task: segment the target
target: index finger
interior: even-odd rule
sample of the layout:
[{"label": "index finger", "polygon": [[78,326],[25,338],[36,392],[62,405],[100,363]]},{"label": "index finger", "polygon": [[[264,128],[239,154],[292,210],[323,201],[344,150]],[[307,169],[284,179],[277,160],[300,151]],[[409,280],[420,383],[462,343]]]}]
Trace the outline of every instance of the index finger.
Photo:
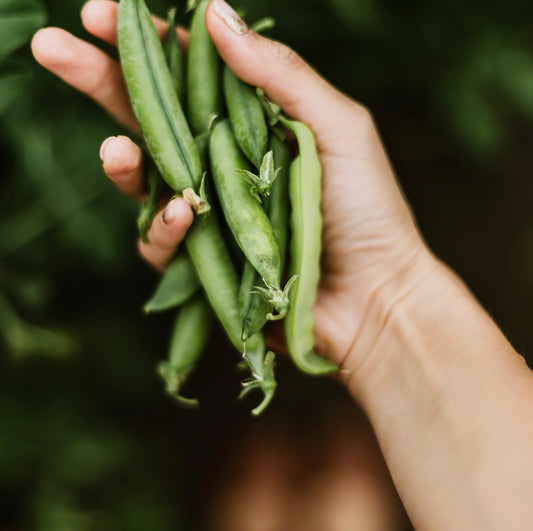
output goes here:
[{"label": "index finger", "polygon": [[59,28],[46,28],[38,31],[34,36],[31,45],[35,59],[43,66],[75,88],[90,97],[104,108],[118,120],[134,131],[139,130],[130,102],[126,87],[119,64],[100,49],[82,40]]}]

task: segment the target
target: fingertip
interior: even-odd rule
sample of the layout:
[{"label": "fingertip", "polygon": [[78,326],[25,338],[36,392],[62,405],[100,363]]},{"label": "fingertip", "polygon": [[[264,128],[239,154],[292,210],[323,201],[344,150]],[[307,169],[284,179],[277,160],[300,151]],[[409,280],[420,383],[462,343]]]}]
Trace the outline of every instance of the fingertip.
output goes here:
[{"label": "fingertip", "polygon": [[118,3],[106,0],[90,0],[82,7],[80,15],[83,25],[87,31],[100,38],[106,41],[114,44],[116,41],[116,20],[118,9]]},{"label": "fingertip", "polygon": [[161,220],[164,225],[168,227],[168,226],[172,225],[177,228],[179,227],[183,232],[187,230],[193,222],[194,217],[191,206],[180,197],[174,197],[167,205],[163,211],[161,216]]},{"label": "fingertip", "polygon": [[125,174],[138,169],[142,163],[142,150],[127,136],[120,135],[107,138],[102,144],[100,150],[100,157],[103,163],[105,173],[109,176]]},{"label": "fingertip", "polygon": [[51,27],[39,29],[34,35],[31,42],[31,49],[36,61],[44,67],[49,68],[56,64],[64,63],[69,51],[69,47],[65,45],[65,40],[71,35],[61,28]]}]

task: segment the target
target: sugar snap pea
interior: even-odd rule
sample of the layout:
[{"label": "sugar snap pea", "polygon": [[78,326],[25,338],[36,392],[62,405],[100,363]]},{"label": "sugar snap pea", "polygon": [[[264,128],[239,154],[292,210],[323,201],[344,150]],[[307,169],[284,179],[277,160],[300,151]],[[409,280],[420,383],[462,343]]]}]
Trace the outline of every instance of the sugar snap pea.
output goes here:
[{"label": "sugar snap pea", "polygon": [[213,322],[212,310],[202,293],[198,293],[184,304],[179,311],[175,320],[169,350],[168,360],[160,363],[158,367],[158,372],[165,382],[166,392],[171,396],[181,405],[194,408],[198,406],[198,400],[184,397],[180,393],[181,388],[188,378],[191,372],[195,367],[209,339],[209,335]]},{"label": "sugar snap pea", "polygon": [[231,126],[228,120],[224,120],[217,123],[213,129],[210,142],[210,156],[213,179],[225,217],[234,235],[236,240],[246,257],[270,287],[279,290],[281,277],[281,261],[279,249],[267,216],[260,204],[251,195],[247,184],[236,172],[237,168],[247,168],[247,163],[240,151],[233,134]]},{"label": "sugar snap pea", "polygon": [[148,301],[145,303],[144,308],[145,313],[151,313],[163,311],[179,306],[193,295],[200,287],[200,283],[194,267],[186,251],[181,249],[177,256],[170,262],[155,291]]},{"label": "sugar snap pea", "polygon": [[[270,145],[275,167],[279,175],[273,184],[271,195],[266,202],[265,207],[267,211],[280,252],[282,271],[284,267],[287,243],[289,210],[288,197],[288,180],[290,160],[290,154],[287,144],[279,139],[276,135],[271,135]],[[258,285],[267,288],[262,283],[261,279],[250,264],[246,262],[242,276],[240,296],[241,305],[242,337],[245,340],[262,328],[274,310],[272,303],[259,293],[255,292],[254,288]]]},{"label": "sugar snap pea", "polygon": [[223,70],[223,85],[226,104],[233,131],[239,147],[256,168],[260,168],[268,146],[268,131],[261,103],[254,89],[242,82],[226,65]]},{"label": "sugar snap pea", "polygon": [[187,70],[187,114],[193,135],[201,134],[208,129],[214,117],[218,115],[220,111],[219,82],[220,63],[218,54],[205,26],[205,12],[210,0],[202,0],[195,9],[192,19],[190,30]]},{"label": "sugar snap pea", "polygon": [[168,12],[167,21],[169,27],[164,42],[164,49],[167,62],[175,90],[182,107],[185,102],[186,87],[185,56],[177,38],[176,27],[176,8],[171,8]]},{"label": "sugar snap pea", "polygon": [[314,321],[312,310],[316,297],[320,273],[320,265],[322,218],[320,209],[322,170],[313,134],[309,128],[303,123],[280,117],[281,123],[295,134],[299,149],[299,154],[291,164],[289,182],[289,195],[291,207],[290,226],[291,231],[290,250],[290,274],[298,277],[296,283],[289,295],[291,308],[285,320],[284,325],[288,349],[291,357],[300,369],[311,374],[324,374],[338,370],[337,366],[314,353],[315,340],[313,331]]},{"label": "sugar snap pea", "polygon": [[202,176],[202,170],[196,146],[177,96],[165,58],[162,46],[148,10],[143,0],[120,0],[117,22],[118,45],[122,68],[134,112],[151,155],[166,182],[179,193],[186,188],[199,186]]},{"label": "sugar snap pea", "polygon": [[159,171],[151,159],[146,160],[146,178],[149,191],[149,197],[142,203],[137,220],[137,225],[140,237],[144,243],[148,243],[147,234],[153,220],[159,209],[161,199],[163,195],[168,188]]}]

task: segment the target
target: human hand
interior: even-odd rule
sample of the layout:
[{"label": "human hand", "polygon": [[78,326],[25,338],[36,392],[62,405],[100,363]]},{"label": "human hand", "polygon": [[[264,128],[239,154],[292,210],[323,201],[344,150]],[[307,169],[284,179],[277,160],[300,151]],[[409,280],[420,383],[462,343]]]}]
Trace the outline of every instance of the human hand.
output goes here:
[{"label": "human hand", "polygon": [[[321,282],[315,307],[317,348],[320,353],[348,370],[357,368],[380,334],[393,301],[431,267],[430,255],[418,233],[409,210],[403,198],[371,117],[366,109],[333,88],[287,47],[250,31],[228,6],[219,0],[213,0],[206,13],[206,25],[223,59],[238,76],[251,85],[261,87],[271,99],[281,106],[285,114],[310,126],[315,135],[324,171],[323,195],[324,239],[324,256]],[[57,28],[48,28],[37,33],[32,44],[34,55],[40,63],[76,88],[87,94],[133,131],[137,128],[118,63],[97,48]],[[155,267],[162,270],[175,252],[192,221],[191,209],[180,199],[174,199],[158,214],[148,234],[150,245],[139,243],[142,256]],[[144,194],[141,150],[127,137],[112,137],[104,142],[100,153],[106,173],[124,193],[137,198]],[[116,44],[116,15],[118,4],[105,0],[87,2],[81,14],[86,30],[107,43]],[[166,31],[165,22],[154,20],[161,35]],[[386,291],[388,302],[382,302],[381,293]]]}]

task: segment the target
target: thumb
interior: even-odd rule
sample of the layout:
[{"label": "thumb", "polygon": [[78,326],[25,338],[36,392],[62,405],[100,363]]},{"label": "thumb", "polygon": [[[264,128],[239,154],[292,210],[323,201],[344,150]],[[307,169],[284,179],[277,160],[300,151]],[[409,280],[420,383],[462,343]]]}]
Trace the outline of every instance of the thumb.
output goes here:
[{"label": "thumb", "polygon": [[212,0],[206,11],[206,26],[215,45],[224,61],[235,74],[248,84],[262,88],[270,99],[279,105],[286,114],[307,124],[314,132],[322,149],[328,146],[320,141],[329,143],[337,139],[330,138],[335,130],[343,129],[342,125],[364,117],[368,114],[364,108],[338,91],[319,75],[297,54],[284,44],[268,39],[250,30],[236,12],[223,0]]}]

